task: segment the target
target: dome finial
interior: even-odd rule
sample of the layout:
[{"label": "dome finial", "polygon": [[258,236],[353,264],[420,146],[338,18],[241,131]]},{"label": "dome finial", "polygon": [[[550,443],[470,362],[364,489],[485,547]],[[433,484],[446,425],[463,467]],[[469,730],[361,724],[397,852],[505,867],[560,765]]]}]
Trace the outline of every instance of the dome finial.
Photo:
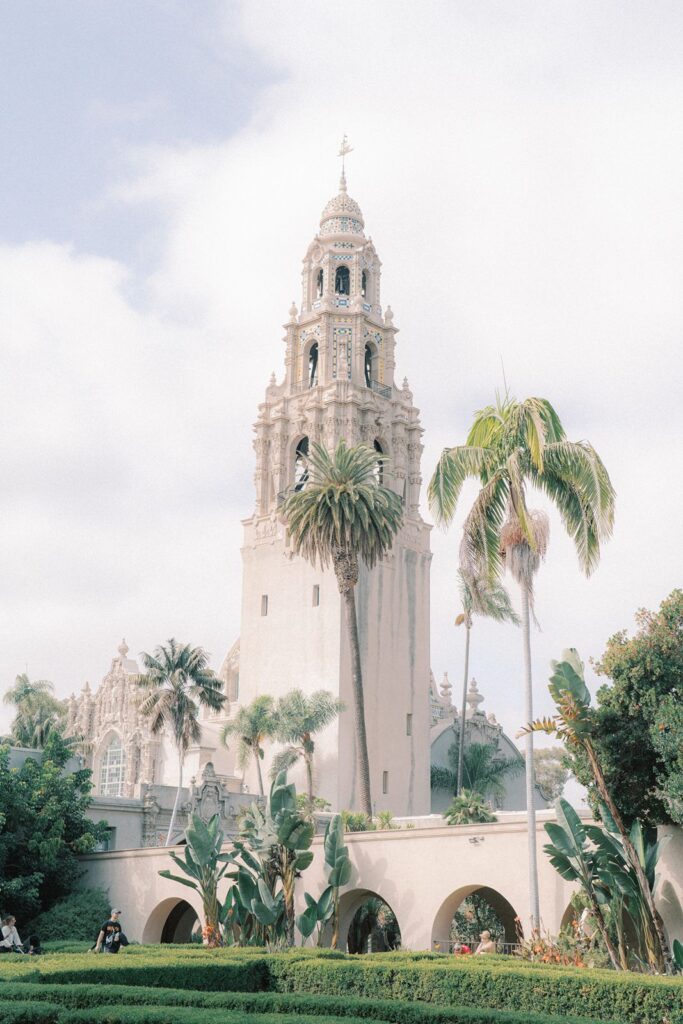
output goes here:
[{"label": "dome finial", "polygon": [[340,192],[347,192],[347,186],[345,174],[345,156],[354,150],[349,143],[346,133],[344,133],[338,155],[342,158],[342,167],[339,188]]}]

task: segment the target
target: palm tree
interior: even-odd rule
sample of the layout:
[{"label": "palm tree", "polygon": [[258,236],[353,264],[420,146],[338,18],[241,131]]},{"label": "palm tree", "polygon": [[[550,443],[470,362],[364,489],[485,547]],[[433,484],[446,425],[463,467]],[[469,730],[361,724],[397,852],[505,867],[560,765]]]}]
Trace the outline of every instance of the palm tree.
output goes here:
[{"label": "palm tree", "polygon": [[498,747],[496,743],[472,743],[467,747],[462,760],[463,784],[456,789],[461,761],[459,756],[460,744],[459,739],[450,746],[448,753],[450,768],[433,765],[431,771],[432,788],[450,790],[456,797],[465,789],[471,793],[477,793],[483,798],[490,798],[500,801],[505,797],[506,790],[505,781],[523,770],[524,762],[520,754],[509,758],[498,755]]},{"label": "palm tree", "polygon": [[63,727],[65,715],[65,704],[53,696],[54,688],[52,683],[46,680],[31,681],[27,673],[23,673],[16,676],[13,686],[9,688],[3,699],[5,704],[12,705],[17,709],[11,728],[11,739],[18,744],[27,747],[42,748],[50,732]]},{"label": "palm tree", "polygon": [[190,744],[199,742],[201,734],[198,716],[201,706],[217,711],[221,709],[226,699],[221,690],[221,681],[208,666],[209,657],[203,648],[180,644],[173,638],[167,644],[158,646],[152,655],[142,651],[140,656],[146,672],[137,677],[138,686],[149,692],[140,705],[140,712],[151,719],[151,731],[158,735],[166,726],[170,729],[178,752],[179,780],[165,845],[170,846],[183,784],[183,769],[185,757]]},{"label": "palm tree", "polygon": [[308,697],[299,689],[295,689],[280,699],[275,710],[275,737],[288,745],[274,756],[271,773],[274,778],[280,771],[286,771],[302,757],[305,763],[307,776],[307,789],[309,808],[313,807],[313,757],[315,746],[312,736],[323,729],[337,717],[344,709],[343,702],[335,697],[328,691],[322,690],[316,691]]},{"label": "palm tree", "polygon": [[[452,522],[464,480],[475,477],[481,484],[480,491],[465,520],[461,562],[467,572],[497,580],[507,568],[521,589],[526,721],[533,721],[533,711],[529,622],[533,609],[533,581],[548,544],[548,517],[527,507],[526,489],[531,484],[544,493],[558,509],[564,525],[573,540],[581,568],[589,576],[599,563],[601,543],[612,534],[615,495],[608,473],[594,448],[587,441],[569,442],[557,413],[547,400],[535,397],[519,402],[507,396],[477,413],[465,445],[444,450],[429,485],[429,503],[437,520],[444,524]],[[533,736],[530,732],[525,739],[526,786],[529,851],[529,876],[532,929],[539,926],[534,797]]]},{"label": "palm tree", "polygon": [[273,698],[268,695],[262,695],[255,698],[250,704],[240,708],[234,718],[223,727],[220,740],[227,746],[228,737],[239,736],[237,756],[238,766],[244,771],[253,757],[256,763],[259,789],[259,794],[264,797],[264,789],[260,762],[264,756],[263,743],[265,739],[274,735],[275,727],[275,720],[273,708]]},{"label": "palm tree", "polygon": [[402,524],[403,509],[400,497],[380,482],[377,471],[378,462],[387,461],[374,450],[364,445],[348,448],[341,439],[333,455],[319,444],[314,444],[308,458],[309,475],[302,488],[286,497],[283,508],[293,549],[314,564],[319,561],[322,567],[332,564],[344,603],[351,655],[357,757],[362,809],[368,816],[372,816],[369,764],[364,709],[363,684],[355,600],[355,587],[358,581],[360,561],[370,569],[388,553]]},{"label": "palm tree", "polygon": [[520,620],[512,608],[508,593],[500,583],[485,576],[477,576],[460,568],[458,572],[459,588],[463,611],[455,619],[456,626],[465,625],[466,631],[465,658],[460,722],[459,755],[455,796],[460,793],[464,784],[463,778],[466,731],[466,705],[469,670],[470,637],[474,614],[490,618],[497,622],[508,621],[518,625]]}]

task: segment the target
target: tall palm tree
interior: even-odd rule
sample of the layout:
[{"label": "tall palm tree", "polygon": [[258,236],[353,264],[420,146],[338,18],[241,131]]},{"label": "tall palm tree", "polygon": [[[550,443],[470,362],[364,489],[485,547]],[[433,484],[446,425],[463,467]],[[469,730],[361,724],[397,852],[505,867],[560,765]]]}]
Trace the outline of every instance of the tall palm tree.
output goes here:
[{"label": "tall palm tree", "polygon": [[259,794],[264,797],[264,789],[260,762],[264,756],[263,743],[265,739],[274,736],[275,724],[273,698],[268,695],[262,695],[257,697],[248,705],[239,708],[235,717],[224,726],[221,733],[221,741],[227,746],[227,740],[233,736],[239,737],[237,756],[238,766],[244,771],[253,757],[256,763],[259,789]]},{"label": "tall palm tree", "polygon": [[431,769],[431,783],[433,789],[447,789],[457,797],[464,790],[478,794],[483,798],[491,798],[496,801],[501,801],[505,796],[507,779],[520,773],[524,767],[524,762],[520,754],[507,758],[499,754],[497,743],[472,743],[467,746],[463,760],[462,786],[455,793],[458,777],[460,740],[456,740],[448,750],[449,767],[433,765]]},{"label": "tall palm tree", "polygon": [[226,699],[221,690],[221,681],[208,666],[209,657],[203,648],[181,644],[172,638],[164,645],[158,646],[152,655],[142,651],[140,656],[146,671],[137,677],[137,683],[147,693],[140,706],[141,713],[151,719],[151,731],[158,735],[166,726],[172,734],[178,753],[179,780],[165,845],[171,844],[183,783],[183,769],[185,757],[190,744],[200,742],[201,730],[198,720],[199,711],[202,706],[217,711],[221,709]]},{"label": "tall palm tree", "polygon": [[322,567],[332,564],[344,604],[351,656],[357,758],[362,810],[371,818],[372,814],[370,775],[364,709],[363,683],[354,588],[358,582],[360,561],[370,569],[388,553],[403,521],[403,509],[400,497],[380,482],[377,471],[378,462],[387,461],[374,450],[364,445],[349,448],[342,439],[333,454],[318,444],[314,444],[308,458],[309,475],[302,488],[286,497],[283,508],[293,549],[314,564],[319,561]]},{"label": "tall palm tree", "polygon": [[302,757],[305,763],[307,778],[307,790],[309,806],[313,807],[313,758],[315,747],[313,735],[319,732],[334,720],[344,709],[344,703],[327,690],[317,690],[308,697],[299,689],[295,689],[280,699],[275,710],[275,738],[288,745],[274,756],[271,772],[274,778],[280,771],[286,771]]},{"label": "tall palm tree", "polygon": [[65,716],[65,703],[55,698],[53,684],[46,680],[31,681],[27,673],[22,673],[16,676],[14,684],[9,688],[3,699],[4,703],[16,707],[16,712],[11,728],[11,738],[15,743],[28,747],[42,748],[51,731],[63,728]]},{"label": "tall palm tree", "polygon": [[[601,543],[612,534],[615,493],[606,469],[594,448],[587,441],[569,442],[556,411],[545,398],[529,398],[519,403],[507,395],[477,413],[465,444],[444,450],[429,485],[429,503],[437,520],[445,524],[452,522],[464,480],[475,477],[481,485],[477,498],[465,519],[461,561],[467,572],[496,580],[508,568],[521,589],[526,721],[533,721],[533,708],[530,645],[530,616],[533,612],[533,581],[548,544],[548,522],[545,514],[529,510],[525,494],[530,484],[545,494],[557,508],[566,529],[574,543],[581,568],[589,576],[599,563]],[[532,929],[539,927],[539,913],[534,798],[533,735],[528,733],[525,747],[527,812],[529,847],[529,879]]]},{"label": "tall palm tree", "polygon": [[459,795],[464,785],[463,777],[466,734],[466,705],[469,671],[470,637],[474,614],[492,619],[499,622],[508,621],[517,625],[521,622],[511,606],[508,593],[498,581],[489,579],[487,575],[477,576],[460,568],[458,572],[459,590],[463,611],[456,617],[455,626],[466,625],[465,659],[461,708],[458,764],[455,796]]}]

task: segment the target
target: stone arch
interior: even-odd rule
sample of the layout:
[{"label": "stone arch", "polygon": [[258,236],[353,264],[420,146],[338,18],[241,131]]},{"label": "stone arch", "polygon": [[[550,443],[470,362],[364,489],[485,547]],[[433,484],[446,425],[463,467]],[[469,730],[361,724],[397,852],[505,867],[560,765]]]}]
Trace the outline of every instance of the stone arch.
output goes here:
[{"label": "stone arch", "polygon": [[185,943],[190,941],[190,937],[197,922],[201,920],[200,915],[196,908],[186,900],[176,897],[172,897],[161,901],[150,914],[145,924],[142,935],[142,944],[175,943]]},{"label": "stone arch", "polygon": [[364,349],[364,382],[367,387],[372,387],[372,383],[378,380],[379,374],[379,349],[373,340],[367,340]]},{"label": "stone arch", "polygon": [[308,471],[306,467],[306,461],[309,453],[310,441],[308,435],[300,434],[293,441],[291,445],[290,468],[292,485],[295,491],[300,491],[308,478]]},{"label": "stone arch", "polygon": [[513,944],[518,941],[517,928],[521,928],[518,915],[511,903],[497,890],[491,887],[479,884],[473,884],[461,887],[453,892],[444,900],[436,914],[432,928],[432,934],[431,938],[432,948],[437,944],[448,943],[451,925],[455,913],[466,898],[475,894],[482,896],[495,912],[505,928],[504,942]]},{"label": "stone arch", "polygon": [[301,386],[310,388],[315,386],[320,379],[321,357],[319,338],[313,334],[304,347],[301,354]]},{"label": "stone arch", "polygon": [[378,892],[368,889],[355,889],[341,894],[339,908],[339,949],[346,949],[350,927],[357,912],[369,899],[375,898],[380,900],[389,907],[396,918],[400,934],[400,923],[396,914],[388,900]]}]

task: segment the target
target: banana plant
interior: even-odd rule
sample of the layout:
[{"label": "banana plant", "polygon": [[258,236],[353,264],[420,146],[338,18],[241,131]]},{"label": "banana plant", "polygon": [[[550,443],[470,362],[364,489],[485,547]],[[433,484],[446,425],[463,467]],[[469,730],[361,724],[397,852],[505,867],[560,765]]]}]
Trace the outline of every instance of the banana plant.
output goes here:
[{"label": "banana plant", "polygon": [[603,909],[610,901],[611,891],[606,887],[598,869],[598,857],[588,844],[587,831],[573,807],[561,797],[556,803],[557,822],[545,823],[545,830],[551,842],[544,847],[544,852],[548,855],[552,865],[566,881],[579,882],[591,904],[593,915],[614,968],[619,971],[623,966],[609,934]]},{"label": "banana plant", "polygon": [[172,874],[169,869],[159,870],[160,875],[193,889],[199,894],[202,902],[204,921],[202,932],[204,943],[209,946],[222,945],[221,930],[221,906],[218,896],[218,887],[234,858],[233,853],[221,853],[224,837],[220,824],[219,815],[214,815],[207,824],[197,815],[193,814],[189,825],[185,832],[186,844],[182,858],[173,852],[169,852],[170,857],[187,877]]},{"label": "banana plant", "polygon": [[590,693],[585,683],[583,664],[575,648],[563,651],[562,660],[550,662],[553,672],[549,682],[549,690],[558,710],[554,716],[536,720],[527,724],[518,735],[540,732],[556,736],[570,747],[579,747],[586,754],[597,791],[620,836],[626,856],[635,875],[643,904],[647,909],[656,940],[654,968],[663,973],[672,973],[675,967],[665,934],[662,920],[656,908],[652,891],[639,856],[608,788],[593,740],[594,722]]},{"label": "banana plant", "polygon": [[332,948],[336,950],[338,943],[339,908],[339,889],[350,881],[352,867],[348,850],[344,843],[344,828],[342,816],[336,813],[328,822],[325,833],[324,844],[325,863],[328,869],[327,886],[317,901],[309,894],[305,892],[306,910],[296,918],[297,927],[304,939],[310,937],[317,924],[318,928],[318,946],[322,945],[325,926],[331,919],[332,925]]}]

